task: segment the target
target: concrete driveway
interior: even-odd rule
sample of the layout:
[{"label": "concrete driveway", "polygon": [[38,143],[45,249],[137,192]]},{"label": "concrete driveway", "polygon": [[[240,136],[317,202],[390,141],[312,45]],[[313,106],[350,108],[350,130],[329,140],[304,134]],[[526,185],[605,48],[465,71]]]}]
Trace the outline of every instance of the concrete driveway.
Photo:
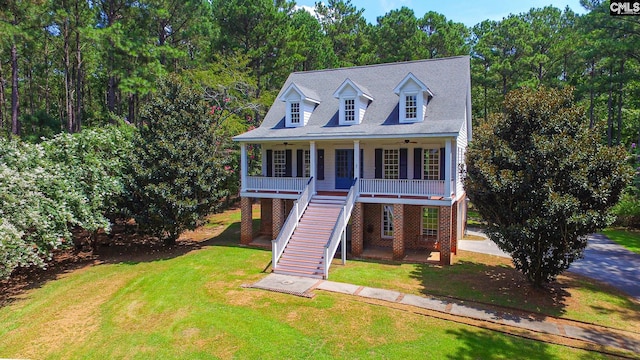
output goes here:
[{"label": "concrete driveway", "polygon": [[[569,271],[601,281],[625,292],[637,299],[640,300],[640,254],[636,254],[613,242],[603,235],[599,234],[594,234],[589,236],[587,247],[584,252],[584,258],[574,262],[567,271]],[[458,240],[458,249],[506,257],[510,256],[502,251],[491,240]],[[483,236],[481,232],[475,231],[468,233]]]}]

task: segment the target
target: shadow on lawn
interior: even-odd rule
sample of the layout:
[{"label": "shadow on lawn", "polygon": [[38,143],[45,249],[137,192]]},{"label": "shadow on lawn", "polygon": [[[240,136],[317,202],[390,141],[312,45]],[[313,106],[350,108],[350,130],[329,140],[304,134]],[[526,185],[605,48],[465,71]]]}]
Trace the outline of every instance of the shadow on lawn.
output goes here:
[{"label": "shadow on lawn", "polygon": [[[239,243],[240,222],[234,222],[225,227],[222,231],[198,241],[188,238],[182,237],[172,246],[167,246],[160,239],[146,235],[124,231],[120,232],[114,232],[103,239],[95,251],[70,249],[56,252],[46,269],[34,268],[19,268],[8,280],[0,280],[0,307],[4,307],[18,299],[18,297],[29,290],[39,288],[63,275],[85,267],[103,264],[128,264],[133,265],[141,263],[166,260],[178,257],[199,249],[210,246],[221,246],[242,247]],[[254,227],[259,226],[259,220],[254,220]]]},{"label": "shadow on lawn", "polygon": [[489,330],[479,331],[475,330],[473,331],[463,328],[459,328],[454,330],[447,330],[446,332],[457,339],[457,349],[455,353],[446,357],[449,359],[520,359],[527,354],[535,354],[538,359],[550,359],[555,357],[549,351],[549,344],[539,341],[526,341],[514,336],[496,336],[494,332]]},{"label": "shadow on lawn", "polygon": [[410,275],[419,281],[422,287],[421,292],[426,295],[433,295],[444,296],[494,306],[560,317],[566,313],[567,301],[570,296],[566,284],[555,282],[542,289],[534,289],[519,272],[513,268],[499,264],[495,265],[459,260],[453,266],[447,267],[434,266],[426,264],[418,264]]}]

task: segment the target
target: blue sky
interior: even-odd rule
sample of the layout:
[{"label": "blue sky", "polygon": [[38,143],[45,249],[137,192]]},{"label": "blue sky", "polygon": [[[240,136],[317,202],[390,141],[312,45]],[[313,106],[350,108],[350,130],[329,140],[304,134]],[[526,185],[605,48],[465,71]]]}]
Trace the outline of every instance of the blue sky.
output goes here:
[{"label": "blue sky", "polygon": [[[552,5],[557,8],[564,9],[567,5],[576,13],[583,14],[587,11],[579,5],[579,0],[517,0],[505,1],[459,0],[455,1],[441,0],[351,0],[351,3],[359,9],[365,8],[363,15],[369,23],[376,24],[376,18],[383,15],[392,10],[405,6],[413,9],[417,17],[422,17],[427,11],[435,11],[444,15],[450,20],[461,22],[470,27],[487,19],[500,20],[510,14],[516,14],[526,12],[532,8],[541,8],[545,6]],[[315,0],[295,0],[299,6],[315,6]]]}]

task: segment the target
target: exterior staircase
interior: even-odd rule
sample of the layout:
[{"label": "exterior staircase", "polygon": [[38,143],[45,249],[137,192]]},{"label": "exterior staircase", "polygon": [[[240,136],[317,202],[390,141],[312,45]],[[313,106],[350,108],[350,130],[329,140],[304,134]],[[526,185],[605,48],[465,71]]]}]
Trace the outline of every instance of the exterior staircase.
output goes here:
[{"label": "exterior staircase", "polygon": [[323,278],[325,257],[324,250],[334,228],[339,214],[345,203],[345,197],[333,196],[319,196],[315,195],[311,200],[301,218],[282,255],[277,264],[277,268],[273,273],[318,278]]}]

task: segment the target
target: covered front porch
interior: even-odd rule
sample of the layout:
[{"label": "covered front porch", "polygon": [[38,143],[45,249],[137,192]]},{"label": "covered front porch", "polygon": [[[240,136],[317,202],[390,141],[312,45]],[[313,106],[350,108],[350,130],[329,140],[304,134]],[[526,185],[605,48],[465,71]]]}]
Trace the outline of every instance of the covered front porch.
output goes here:
[{"label": "covered front porch", "polygon": [[252,164],[255,169],[250,177],[247,149],[248,143],[241,143],[241,196],[253,197],[286,198],[295,199],[310,181],[315,191],[348,191],[356,178],[359,198],[385,198],[427,200],[452,200],[462,188],[459,175],[455,170],[455,164],[460,161],[454,138],[430,138],[428,139],[387,139],[367,140],[299,141],[271,142],[258,144],[261,162]]}]

